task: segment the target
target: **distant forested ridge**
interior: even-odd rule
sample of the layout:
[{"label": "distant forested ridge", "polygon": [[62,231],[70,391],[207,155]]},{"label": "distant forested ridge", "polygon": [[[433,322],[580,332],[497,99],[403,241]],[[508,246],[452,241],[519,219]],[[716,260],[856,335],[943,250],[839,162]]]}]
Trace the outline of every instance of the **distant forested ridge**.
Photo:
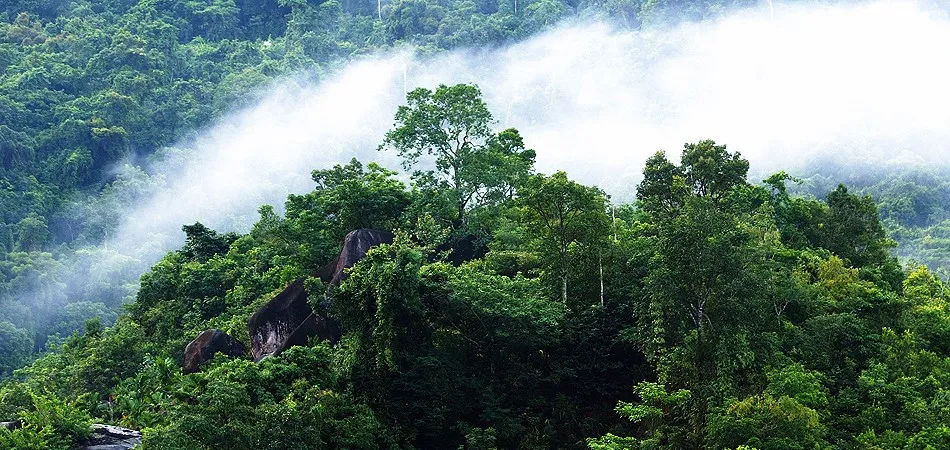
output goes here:
[{"label": "distant forested ridge", "polygon": [[[289,196],[283,216],[262,205],[259,220],[248,234],[219,233],[198,223],[183,227],[188,241],[143,275],[137,297],[110,328],[95,320],[0,385],[0,419],[22,419],[22,428],[0,432],[0,448],[67,448],[87,438],[90,422],[114,423],[142,430],[144,449],[427,448],[762,449],[873,448],[935,449],[950,446],[950,289],[926,267],[901,267],[873,199],[836,184],[819,199],[789,194],[798,181],[782,171],[754,184],[743,156],[712,140],[688,143],[677,153],[659,152],[647,159],[634,204],[612,205],[602,190],[573,181],[566,173],[542,174],[534,170],[535,154],[516,129],[497,131],[477,86],[463,84],[411,91],[379,148],[400,155],[409,183],[395,171],[360,161],[313,171],[314,191]],[[313,311],[338,323],[343,335],[335,344],[316,338],[259,361],[220,354],[186,375],[181,368],[186,344],[206,329],[218,329],[244,343],[250,342],[248,318],[298,278],[303,279]],[[338,253],[343,237],[356,228],[394,231],[393,243],[374,246],[337,287],[312,276]]]}]

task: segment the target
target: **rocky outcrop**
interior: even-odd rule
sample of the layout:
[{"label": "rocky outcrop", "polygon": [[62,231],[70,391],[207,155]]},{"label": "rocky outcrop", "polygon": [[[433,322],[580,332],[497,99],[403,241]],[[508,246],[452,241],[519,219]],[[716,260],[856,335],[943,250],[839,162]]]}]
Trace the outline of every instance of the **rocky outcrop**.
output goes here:
[{"label": "rocky outcrop", "polygon": [[244,344],[238,341],[223,331],[216,329],[210,329],[204,331],[186,347],[184,355],[183,368],[183,373],[192,373],[198,371],[202,364],[212,359],[216,353],[222,353],[231,356],[237,357],[246,355],[246,348]]},{"label": "rocky outcrop", "polygon": [[344,243],[341,252],[334,261],[317,271],[314,275],[319,278],[325,283],[331,285],[339,285],[347,276],[344,270],[353,266],[366,255],[370,248],[383,243],[389,244],[393,242],[394,236],[391,232],[367,229],[361,229],[350,232],[344,239]]},{"label": "rocky outcrop", "polygon": [[92,433],[88,439],[76,449],[81,450],[128,450],[141,443],[141,433],[137,431],[115,426],[100,424],[92,424]]},{"label": "rocky outcrop", "polygon": [[[251,344],[251,356],[257,362],[265,356],[276,354],[295,343],[290,339],[301,325],[312,315],[312,310],[307,301],[307,293],[304,287],[304,279],[298,279],[288,285],[285,289],[253,315],[249,321],[249,332]],[[299,333],[295,340],[299,341],[304,333]]]},{"label": "rocky outcrop", "polygon": [[[341,332],[337,323],[331,319],[314,313],[308,302],[308,295],[304,285],[304,279],[298,279],[288,285],[285,289],[253,315],[249,321],[249,331],[251,342],[251,356],[257,361],[267,356],[275,355],[294,345],[304,345],[313,336],[334,342],[339,339]],[[393,243],[394,234],[384,231],[360,229],[351,232],[345,237],[342,250],[335,260],[313,274],[327,285],[339,285],[347,276],[345,269],[350,268],[365,256],[369,249],[382,243]]]}]

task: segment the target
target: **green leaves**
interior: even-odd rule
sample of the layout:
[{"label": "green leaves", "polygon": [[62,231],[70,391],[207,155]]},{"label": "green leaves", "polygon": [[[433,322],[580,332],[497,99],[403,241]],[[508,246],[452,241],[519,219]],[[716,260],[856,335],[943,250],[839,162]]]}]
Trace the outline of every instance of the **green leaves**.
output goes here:
[{"label": "green leaves", "polygon": [[14,131],[6,125],[0,125],[0,168],[4,169],[12,173],[15,170],[24,170],[30,168],[35,158],[35,142],[25,133]]},{"label": "green leaves", "polygon": [[11,374],[13,370],[23,366],[30,358],[33,346],[32,338],[26,330],[16,327],[11,323],[7,321],[0,321],[0,378]]},{"label": "green leaves", "polygon": [[424,307],[419,298],[419,272],[422,262],[421,254],[410,246],[405,237],[401,237],[392,245],[380,245],[369,252],[364,260],[354,267],[334,302],[335,312],[346,332],[351,332],[355,341],[357,356],[361,361],[356,364],[355,368],[382,372],[395,371],[404,364],[409,356],[420,350],[425,338],[430,331],[423,321]]},{"label": "green leaves", "polygon": [[610,225],[606,210],[606,198],[602,191],[594,187],[584,186],[568,179],[566,173],[558,172],[551,176],[536,175],[529,178],[519,194],[517,203],[527,209],[526,226],[537,239],[538,251],[546,262],[547,270],[553,272],[560,285],[558,289],[562,303],[568,304],[568,279],[574,262],[571,257],[584,254],[601,256],[606,246]]},{"label": "green leaves", "polygon": [[364,449],[387,448],[386,431],[369,408],[354,401],[351,396],[337,390],[331,373],[329,349],[322,346],[292,348],[278,356],[256,363],[245,360],[227,360],[218,357],[205,371],[182,377],[177,366],[168,367],[172,362],[155,361],[118,392],[117,405],[123,408],[138,408],[139,414],[125,417],[137,426],[147,426],[143,438],[143,447],[154,449],[214,448],[253,449],[281,449],[288,448],[311,449],[346,448]]},{"label": "green leaves", "polygon": [[[407,104],[398,108],[394,121],[394,128],[387,133],[379,150],[394,149],[403,159],[403,169],[414,170],[413,177],[421,189],[428,191],[448,191],[455,204],[457,216],[453,219],[462,224],[469,209],[497,205],[500,201],[511,198],[514,192],[533,170],[535,152],[525,149],[522,139],[517,130],[509,129],[496,135],[491,132],[492,116],[482,99],[480,90],[476,85],[460,84],[452,86],[441,85],[434,91],[423,88],[415,89],[407,95]],[[434,158],[435,171],[419,168],[419,161],[424,154]]]},{"label": "green leaves", "polygon": [[695,196],[708,199],[719,207],[725,206],[729,195],[733,190],[747,185],[746,177],[750,164],[738,153],[729,153],[724,145],[717,145],[713,140],[705,140],[694,144],[686,143],[681,156],[681,164],[677,166],[668,160],[664,152],[658,152],[647,160],[643,171],[644,177],[637,189],[637,197],[644,209],[659,219],[674,217],[683,206],[688,196]]},{"label": "green leaves", "polygon": [[81,440],[89,436],[92,421],[90,415],[78,404],[81,402],[64,400],[52,393],[27,392],[29,399],[29,408],[20,411],[19,416],[23,423],[23,427],[10,431],[4,428],[0,428],[0,448],[23,450],[68,450]]}]

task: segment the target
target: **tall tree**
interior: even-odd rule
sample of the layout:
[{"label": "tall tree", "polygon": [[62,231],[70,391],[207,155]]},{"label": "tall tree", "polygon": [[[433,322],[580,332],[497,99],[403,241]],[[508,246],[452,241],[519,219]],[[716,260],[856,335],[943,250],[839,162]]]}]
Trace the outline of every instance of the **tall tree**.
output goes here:
[{"label": "tall tree", "polygon": [[[765,320],[756,318],[770,309],[760,302],[766,297],[758,290],[762,283],[756,272],[762,261],[756,261],[747,227],[731,214],[714,207],[710,199],[698,197],[688,199],[680,215],[660,227],[656,250],[646,282],[655,317],[650,318],[660,336],[654,336],[654,342],[663,342],[663,348],[647,349],[657,363],[661,382],[688,382],[687,387],[693,392],[694,410],[694,439],[700,448],[709,398],[714,395],[709,388],[717,369],[717,359],[722,359],[716,341],[752,329]],[[675,355],[692,354],[692,361],[676,361]],[[683,367],[690,367],[689,371],[682,373]]]},{"label": "tall tree", "polygon": [[[407,96],[407,105],[400,106],[395,116],[394,128],[387,133],[379,150],[390,149],[397,151],[406,170],[415,169],[412,177],[426,188],[450,190],[456,206],[458,224],[464,223],[467,210],[474,206],[482,206],[510,196],[519,183],[523,182],[532,171],[535,155],[534,150],[526,149],[518,130],[509,129],[495,135],[491,129],[493,118],[482,98],[481,90],[475,85],[459,84],[452,86],[441,85],[434,91],[423,88],[414,89]],[[434,158],[435,170],[421,169],[419,163],[424,154]]]},{"label": "tall tree", "polygon": [[695,195],[709,198],[715,201],[721,201],[736,186],[746,184],[746,178],[750,163],[738,153],[729,153],[724,145],[718,145],[712,140],[704,140],[694,144],[685,144],[681,159],[682,171],[690,188]]},{"label": "tall tree", "polygon": [[839,184],[836,189],[828,194],[826,199],[828,208],[824,229],[824,246],[858,267],[870,264],[884,264],[889,257],[887,251],[894,243],[887,237],[878,215],[877,207],[870,196],[860,196],[850,193],[845,186]]},{"label": "tall tree", "polygon": [[561,285],[561,300],[566,304],[568,296],[568,280],[571,266],[570,253],[572,245],[591,248],[605,245],[610,229],[610,220],[606,212],[606,198],[602,191],[595,187],[588,187],[570,180],[564,172],[558,172],[550,176],[538,175],[531,177],[518,196],[531,213],[531,224],[540,239],[541,251],[557,270]]},{"label": "tall tree", "polygon": [[670,161],[662,151],[655,154],[647,160],[643,173],[643,179],[637,188],[637,197],[645,211],[658,218],[672,218],[682,208],[687,197],[691,195],[710,199],[717,204],[722,204],[733,189],[739,186],[747,185],[748,161],[742,157],[740,153],[729,153],[724,145],[718,145],[712,140],[704,140],[699,142],[685,144],[681,157],[681,162],[678,166]]}]

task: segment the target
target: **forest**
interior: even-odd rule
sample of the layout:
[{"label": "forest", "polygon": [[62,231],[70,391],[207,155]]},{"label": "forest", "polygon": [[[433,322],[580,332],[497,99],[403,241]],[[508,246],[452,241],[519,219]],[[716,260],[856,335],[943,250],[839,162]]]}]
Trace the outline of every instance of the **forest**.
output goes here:
[{"label": "forest", "polygon": [[[420,53],[434,53],[464,46],[500,46],[539,32],[567,17],[614,17],[631,29],[652,18],[659,20],[681,5],[650,2],[565,3],[560,0],[546,0],[526,3],[416,0],[381,2],[217,0],[17,0],[0,5],[0,302],[0,335],[10,348],[0,366],[0,374],[7,374],[29,358],[19,348],[26,346],[36,353],[84,328],[85,319],[100,317],[105,325],[113,323],[123,304],[133,300],[137,288],[124,280],[138,277],[102,273],[91,261],[116,257],[97,246],[114,234],[121,207],[158,182],[148,177],[152,164],[168,156],[169,146],[197,135],[201,129],[233,110],[255,101],[254,91],[286,75],[300,73],[319,81],[347,62],[379,51],[411,44]],[[696,5],[689,8],[694,19],[721,14],[722,8]],[[92,272],[78,281],[55,274]]]},{"label": "forest", "polygon": [[[146,173],[169,147],[256,98],[248,93],[301,69],[316,80],[367,54],[406,45],[432,55],[456,48],[504,46],[573,17],[605,17],[631,29],[713,18],[752,2],[586,1],[473,2],[468,0],[320,1],[178,0],[18,0],[0,7],[0,421],[18,425],[0,428],[0,449],[74,449],[89,442],[93,422],[140,430],[142,449],[505,448],[677,449],[950,449],[950,171],[940,167],[896,167],[820,160],[755,179],[742,153],[715,140],[696,141],[649,156],[625,203],[563,171],[537,171],[538,154],[516,128],[496,130],[496,105],[487,104],[479,85],[464,83],[410,89],[377,150],[399,157],[399,168],[358,160],[312,169],[313,190],[289,195],[281,208],[263,204],[250,231],[214,230],[200,223],[181,224],[185,244],[158,261],[132,285],[103,278],[78,281],[57,275],[83,269],[74,255],[101,255],[98,245],[115,232],[119,204],[137,178],[121,177],[115,167],[124,163]],[[253,320],[295,286],[302,290],[303,308],[332,331],[258,356],[260,338]],[[327,279],[318,273],[342,259],[355,230],[374,230],[392,236],[363,249],[356,263]],[[207,330],[221,330],[240,350],[207,355],[190,367],[189,344]]]}]

